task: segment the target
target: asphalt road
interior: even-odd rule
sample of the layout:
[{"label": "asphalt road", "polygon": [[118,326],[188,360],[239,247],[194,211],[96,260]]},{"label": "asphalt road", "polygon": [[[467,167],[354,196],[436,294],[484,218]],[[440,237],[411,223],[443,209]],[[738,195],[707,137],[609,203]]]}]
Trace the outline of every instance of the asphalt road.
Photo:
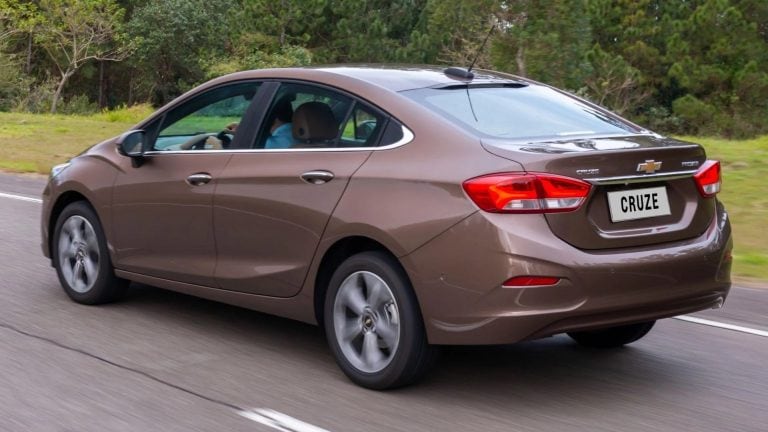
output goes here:
[{"label": "asphalt road", "polygon": [[[563,336],[502,347],[449,348],[433,373],[419,385],[391,392],[372,392],[351,385],[336,367],[319,330],[311,326],[136,284],[121,303],[96,308],[71,303],[58,285],[54,272],[39,251],[39,203],[0,197],[0,431],[311,431],[313,426],[332,431],[768,431],[768,337],[670,319],[661,321],[647,337],[625,349],[605,352],[580,348]],[[768,290],[734,288],[724,309],[697,315],[707,319],[768,331]],[[0,192],[38,197],[44,180],[0,174]],[[244,416],[237,412],[253,409],[263,410]],[[306,422],[288,425],[294,418]]]}]

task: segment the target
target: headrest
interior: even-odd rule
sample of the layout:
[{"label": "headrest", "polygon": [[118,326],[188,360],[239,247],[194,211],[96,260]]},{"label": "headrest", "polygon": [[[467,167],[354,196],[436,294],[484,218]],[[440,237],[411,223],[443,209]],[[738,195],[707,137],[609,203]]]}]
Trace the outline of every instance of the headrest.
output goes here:
[{"label": "headrest", "polygon": [[338,132],[338,126],[335,118],[329,106],[320,102],[306,102],[297,108],[293,115],[292,134],[295,139],[303,141],[317,141],[334,139]]},{"label": "headrest", "polygon": [[290,95],[281,98],[276,102],[274,107],[272,116],[277,119],[284,123],[288,123],[292,122],[293,113],[292,102],[296,96]]}]

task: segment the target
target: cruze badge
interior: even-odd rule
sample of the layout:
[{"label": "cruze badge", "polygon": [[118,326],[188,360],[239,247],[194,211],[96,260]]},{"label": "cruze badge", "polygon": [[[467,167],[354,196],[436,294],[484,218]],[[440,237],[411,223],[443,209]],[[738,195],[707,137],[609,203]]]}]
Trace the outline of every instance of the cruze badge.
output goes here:
[{"label": "cruze badge", "polygon": [[639,163],[637,167],[637,172],[644,172],[647,174],[652,174],[658,170],[660,170],[662,166],[662,162],[653,160],[647,160],[643,163]]}]

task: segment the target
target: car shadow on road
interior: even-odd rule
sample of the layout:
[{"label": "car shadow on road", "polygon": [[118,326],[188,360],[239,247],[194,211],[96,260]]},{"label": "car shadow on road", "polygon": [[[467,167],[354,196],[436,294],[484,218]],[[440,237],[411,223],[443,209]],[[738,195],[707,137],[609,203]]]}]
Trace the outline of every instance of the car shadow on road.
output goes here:
[{"label": "car shadow on road", "polygon": [[[581,348],[564,335],[504,346],[444,347],[442,355],[431,375],[417,385],[376,395],[377,400],[396,399],[400,402],[429,399],[446,405],[492,412],[495,406],[500,410],[513,406],[519,410],[528,407],[535,413],[543,407],[564,408],[596,404],[604,409],[615,404],[626,404],[666,395],[689,391],[694,387],[707,385],[705,368],[665,354],[653,340],[653,331],[648,339],[622,349],[602,350]],[[324,391],[329,384],[338,385],[347,397],[370,392],[351,385],[335,366],[321,330],[314,326],[168,291],[135,284],[119,308],[163,316],[164,321],[180,327],[203,328],[210,337],[226,346],[238,346],[245,359],[267,351],[276,358],[289,359],[287,375],[306,374],[317,378],[317,382],[304,382],[304,391]],[[238,380],[256,382],[263,377],[245,372]]]}]

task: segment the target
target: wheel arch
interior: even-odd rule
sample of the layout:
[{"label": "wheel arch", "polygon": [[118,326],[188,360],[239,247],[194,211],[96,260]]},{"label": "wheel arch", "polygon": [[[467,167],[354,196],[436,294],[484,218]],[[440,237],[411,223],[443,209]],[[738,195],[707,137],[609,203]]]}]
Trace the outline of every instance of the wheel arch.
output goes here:
[{"label": "wheel arch", "polygon": [[[327,249],[322,258],[318,268],[314,283],[314,313],[318,324],[322,327],[324,322],[324,303],[330,280],[336,268],[346,259],[356,254],[369,251],[379,251],[385,253],[397,262],[404,274],[408,277],[408,274],[403,265],[394,253],[382,243],[369,237],[357,235],[355,236],[350,236],[337,240],[332,246]],[[419,304],[419,312],[421,308]]]},{"label": "wheel arch", "polygon": [[56,201],[52,207],[50,215],[47,222],[48,232],[48,237],[46,246],[49,256],[52,256],[53,251],[52,247],[52,243],[54,240],[54,230],[59,217],[63,210],[69,205],[75,202],[82,201],[91,207],[98,216],[98,212],[96,212],[93,205],[87,197],[78,191],[70,190],[59,195]]}]

